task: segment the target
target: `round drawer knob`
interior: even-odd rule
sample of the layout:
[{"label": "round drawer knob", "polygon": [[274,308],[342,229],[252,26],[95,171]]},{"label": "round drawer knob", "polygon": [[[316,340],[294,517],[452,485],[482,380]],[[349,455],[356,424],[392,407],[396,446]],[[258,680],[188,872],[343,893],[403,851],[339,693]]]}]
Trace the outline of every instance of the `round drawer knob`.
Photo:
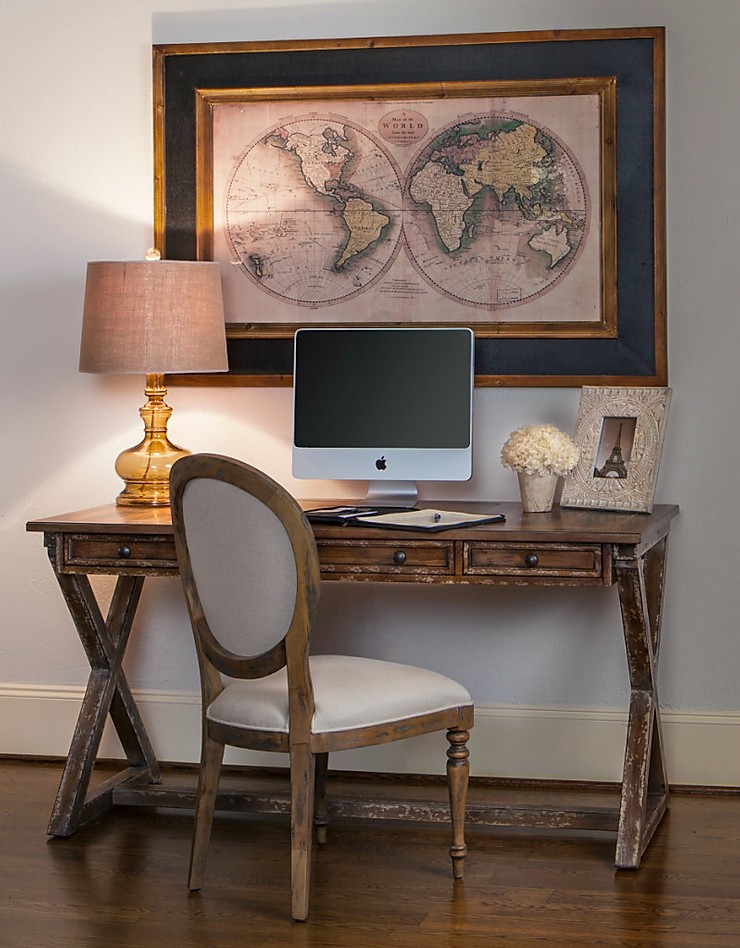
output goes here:
[{"label": "round drawer knob", "polygon": [[118,556],[121,558],[129,558],[131,555],[131,549],[127,546],[123,545],[118,548]]},{"label": "round drawer knob", "polygon": [[528,568],[534,568],[538,566],[539,561],[537,555],[533,553],[529,553],[524,556],[524,565]]},{"label": "round drawer knob", "polygon": [[393,560],[396,565],[400,566],[404,564],[407,558],[406,553],[402,550],[396,550],[393,554]]}]

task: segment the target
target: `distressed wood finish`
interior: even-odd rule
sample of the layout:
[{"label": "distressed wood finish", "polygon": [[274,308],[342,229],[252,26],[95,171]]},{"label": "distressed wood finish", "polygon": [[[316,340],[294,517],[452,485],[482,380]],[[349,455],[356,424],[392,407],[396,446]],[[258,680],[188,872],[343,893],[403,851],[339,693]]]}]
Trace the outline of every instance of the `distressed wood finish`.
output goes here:
[{"label": "distressed wood finish", "polygon": [[[113,789],[125,783],[156,782],[161,779],[159,765],[123,672],[122,664],[144,579],[140,576],[118,576],[107,617],[104,621],[87,576],[62,574],[57,568],[54,555],[58,545],[51,544],[49,550],[59,584],[90,664],[91,671],[60,785],[52,810],[47,833],[56,836],[68,836],[82,823],[94,818],[111,806]],[[111,718],[130,766],[89,793],[89,784],[108,714]]]},{"label": "distressed wood finish", "polygon": [[[466,802],[466,825],[555,830],[575,830],[617,833],[619,825],[619,788],[617,784],[612,795],[618,802],[565,804],[562,799],[555,803],[493,800]],[[345,795],[333,785],[331,797],[326,799],[324,809],[315,804],[314,819],[319,844],[325,843],[329,819],[355,819],[448,824],[450,819],[449,803],[410,795],[401,800],[368,792],[360,798]],[[162,807],[194,810],[198,792],[194,786],[170,781],[160,785],[136,786],[122,785],[113,792],[114,805]],[[290,793],[273,790],[258,793],[246,780],[245,787],[220,789],[216,795],[215,809],[219,811],[272,815],[288,815],[290,811]],[[582,785],[547,780],[544,785],[565,795],[565,791]],[[536,782],[510,781],[521,787],[530,787]],[[316,791],[318,804],[318,769],[321,755],[317,755],[317,774]],[[508,783],[490,778],[490,782],[496,786]],[[480,785],[487,783],[486,778],[477,778]]]},{"label": "distressed wood finish", "polygon": [[660,639],[667,539],[665,537],[642,557],[629,560],[616,560],[615,569],[619,590],[631,691],[623,783],[628,790],[622,795],[616,865],[621,868],[636,868],[647,845],[668,806],[669,794],[665,768],[657,685],[657,667]]},{"label": "distressed wood finish", "polygon": [[[661,738],[658,696],[655,688],[662,616],[667,537],[677,506],[657,505],[650,514],[555,508],[551,513],[525,515],[517,503],[428,502],[427,507],[505,513],[506,523],[443,532],[432,537],[416,532],[314,525],[320,555],[322,580],[345,582],[389,582],[579,586],[618,586],[631,691],[620,806],[575,807],[498,804],[490,801],[468,808],[467,822],[491,825],[616,831],[616,866],[635,869],[669,802]],[[177,574],[169,509],[138,510],[109,506],[31,522],[27,529],[44,534],[61,588],[77,588],[67,580],[100,573],[139,577]],[[141,770],[135,753],[131,767],[112,786],[104,785],[84,808],[79,805],[80,786],[85,791],[99,741],[95,736],[108,715],[106,704],[85,698],[50,824],[51,835],[66,835],[114,803],[193,807],[195,792],[151,785],[157,774],[150,759],[151,777]],[[440,822],[449,818],[447,807],[430,806],[420,801],[327,800],[322,809],[318,766],[316,795],[319,842],[324,834],[327,815]],[[233,792],[217,794],[218,809],[248,809],[254,812],[286,812],[286,800]],[[89,591],[87,603],[79,609],[80,594],[69,596],[68,605],[83,644],[90,638],[90,621],[84,617],[94,607]],[[303,508],[327,506],[335,501],[306,500]],[[134,706],[126,685],[121,681],[128,708]],[[136,714],[135,734],[145,734]],[[401,563],[392,558],[399,550],[405,557]]]}]

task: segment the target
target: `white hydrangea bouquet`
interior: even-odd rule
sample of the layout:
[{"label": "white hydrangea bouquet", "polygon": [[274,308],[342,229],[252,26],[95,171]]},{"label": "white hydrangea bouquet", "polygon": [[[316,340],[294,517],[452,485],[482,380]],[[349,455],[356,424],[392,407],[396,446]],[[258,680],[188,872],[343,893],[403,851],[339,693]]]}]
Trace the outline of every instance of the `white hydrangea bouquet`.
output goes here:
[{"label": "white hydrangea bouquet", "polygon": [[547,512],[551,510],[559,477],[567,475],[576,465],[580,457],[580,451],[571,438],[552,424],[521,427],[510,434],[501,451],[501,463],[517,472],[519,481],[523,510],[528,513]]},{"label": "white hydrangea bouquet", "polygon": [[580,451],[571,438],[552,424],[521,427],[510,434],[501,451],[501,461],[504,466],[509,467],[520,473],[543,475],[548,474],[559,476],[565,476],[575,467],[580,457]]}]

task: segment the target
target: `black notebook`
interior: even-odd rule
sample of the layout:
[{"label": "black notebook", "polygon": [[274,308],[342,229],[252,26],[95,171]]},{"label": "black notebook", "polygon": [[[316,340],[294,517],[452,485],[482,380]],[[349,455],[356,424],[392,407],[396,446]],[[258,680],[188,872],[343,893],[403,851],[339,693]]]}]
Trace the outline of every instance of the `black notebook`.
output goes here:
[{"label": "black notebook", "polygon": [[499,513],[479,514],[438,509],[418,509],[414,507],[387,507],[364,505],[332,506],[305,511],[308,521],[313,523],[352,524],[365,527],[369,526],[390,529],[419,530],[429,532],[436,532],[449,529],[506,521],[504,515]]},{"label": "black notebook", "polygon": [[371,505],[339,505],[330,507],[318,508],[305,511],[307,519],[313,523],[329,523],[336,524],[353,522],[359,518],[385,514],[412,511],[414,507],[394,507]]}]

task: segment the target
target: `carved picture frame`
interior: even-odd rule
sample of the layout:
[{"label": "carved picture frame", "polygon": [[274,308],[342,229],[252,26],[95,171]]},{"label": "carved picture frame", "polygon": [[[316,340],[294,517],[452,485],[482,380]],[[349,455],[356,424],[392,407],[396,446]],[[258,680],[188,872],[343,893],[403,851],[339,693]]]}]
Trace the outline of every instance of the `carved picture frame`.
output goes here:
[{"label": "carved picture frame", "polygon": [[575,428],[574,440],[581,453],[579,463],[565,480],[560,504],[564,507],[576,507],[616,511],[651,512],[652,508],[672,391],[666,387],[609,387],[583,386]]}]

